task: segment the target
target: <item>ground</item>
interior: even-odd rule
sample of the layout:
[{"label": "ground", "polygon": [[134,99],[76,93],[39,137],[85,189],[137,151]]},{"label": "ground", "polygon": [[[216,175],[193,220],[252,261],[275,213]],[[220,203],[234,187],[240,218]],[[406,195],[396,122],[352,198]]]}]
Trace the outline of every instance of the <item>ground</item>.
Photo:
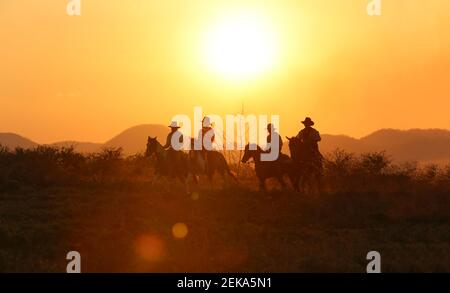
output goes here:
[{"label": "ground", "polygon": [[[274,189],[266,194],[245,186],[201,188],[196,192],[187,193],[183,185],[164,182],[152,186],[148,181],[131,186],[62,188],[23,188],[13,191],[0,193],[0,272],[66,272],[66,253],[73,250],[80,252],[83,272],[366,272],[366,255],[370,250],[380,251],[382,259],[382,272],[450,272],[450,223],[447,211],[438,201],[446,202],[448,195],[435,196],[433,205],[419,196],[409,201],[406,194],[390,195],[370,192],[355,194],[326,192],[322,194],[308,195]],[[182,223],[181,227],[187,227],[187,234],[173,232],[176,223]]]}]

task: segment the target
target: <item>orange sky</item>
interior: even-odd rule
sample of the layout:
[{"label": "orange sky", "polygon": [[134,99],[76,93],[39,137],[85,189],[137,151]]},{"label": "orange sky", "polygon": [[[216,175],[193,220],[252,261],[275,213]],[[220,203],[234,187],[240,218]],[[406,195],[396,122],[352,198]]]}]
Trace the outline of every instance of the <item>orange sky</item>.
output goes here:
[{"label": "orange sky", "polygon": [[[64,140],[76,140],[102,142],[128,127],[144,123],[167,123],[176,114],[193,114],[193,106],[202,106],[206,112],[222,115],[239,112],[243,101],[246,113],[281,115],[281,133],[296,134],[305,115],[313,116],[320,132],[361,136],[380,128],[450,128],[450,0],[383,0],[382,17],[369,17],[366,13],[367,0],[261,1],[157,0],[82,0],[82,16],[69,18],[65,13],[66,0],[1,0],[0,8],[0,132],[15,132],[42,143]],[[212,73],[204,64],[201,45],[205,34],[225,12],[231,14],[240,11],[264,15],[272,27],[278,41],[279,59],[270,70],[250,80],[228,80]]]}]

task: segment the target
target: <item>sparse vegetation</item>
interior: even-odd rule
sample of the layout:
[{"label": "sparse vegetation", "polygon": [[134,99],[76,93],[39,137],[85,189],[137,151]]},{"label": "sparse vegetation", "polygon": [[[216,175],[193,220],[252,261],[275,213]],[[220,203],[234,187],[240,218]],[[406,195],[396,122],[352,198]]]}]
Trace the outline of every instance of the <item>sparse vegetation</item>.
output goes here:
[{"label": "sparse vegetation", "polygon": [[[155,184],[151,183],[153,161],[140,154],[129,157],[122,156],[121,149],[109,148],[93,154],[80,154],[69,148],[38,147],[31,150],[23,149],[9,150],[0,146],[0,271],[7,272],[49,271],[64,272],[66,264],[65,255],[69,250],[77,250],[82,254],[82,271],[118,271],[122,272],[151,271],[173,272],[177,271],[210,272],[236,271],[281,272],[365,272],[365,256],[369,250],[381,251],[383,272],[450,272],[450,166],[419,166],[414,163],[396,165],[383,153],[371,153],[357,156],[339,149],[327,155],[325,165],[325,184],[323,194],[297,193],[291,190],[280,190],[275,182],[270,186],[272,191],[265,193],[257,191],[257,182],[249,165],[240,165],[240,186],[231,185],[222,189],[221,183],[209,188],[205,183],[193,192],[187,193],[184,184],[163,179]],[[151,260],[143,258],[136,249],[136,240],[148,235],[159,241],[158,257]],[[181,240],[172,237],[171,231],[173,224],[184,222],[189,230],[187,237]],[[235,172],[238,164],[233,154],[228,154]]]}]

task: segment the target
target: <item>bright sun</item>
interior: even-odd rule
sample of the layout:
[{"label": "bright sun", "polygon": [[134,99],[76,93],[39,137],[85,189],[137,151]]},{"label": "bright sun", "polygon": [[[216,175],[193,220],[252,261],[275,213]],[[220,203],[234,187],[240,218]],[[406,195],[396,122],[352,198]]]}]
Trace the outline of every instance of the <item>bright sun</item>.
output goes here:
[{"label": "bright sun", "polygon": [[243,12],[225,16],[209,31],[205,40],[203,55],[209,68],[227,79],[238,80],[248,79],[263,74],[274,66],[277,60],[278,50],[278,43],[269,22],[262,16],[246,12]]}]

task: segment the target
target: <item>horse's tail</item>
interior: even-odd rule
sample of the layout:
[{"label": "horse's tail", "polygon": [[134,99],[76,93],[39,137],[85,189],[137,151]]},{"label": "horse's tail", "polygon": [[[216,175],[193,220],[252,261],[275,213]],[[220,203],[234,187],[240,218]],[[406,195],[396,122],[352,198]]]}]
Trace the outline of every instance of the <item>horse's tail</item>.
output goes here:
[{"label": "horse's tail", "polygon": [[227,164],[226,170],[228,175],[232,178],[233,178],[233,180],[237,182],[238,181],[237,177],[237,173],[233,171],[232,172]]},{"label": "horse's tail", "polygon": [[229,176],[236,182],[238,181],[237,177],[237,173],[234,172],[230,169],[228,164],[223,154],[218,153],[221,159],[225,173]]}]

